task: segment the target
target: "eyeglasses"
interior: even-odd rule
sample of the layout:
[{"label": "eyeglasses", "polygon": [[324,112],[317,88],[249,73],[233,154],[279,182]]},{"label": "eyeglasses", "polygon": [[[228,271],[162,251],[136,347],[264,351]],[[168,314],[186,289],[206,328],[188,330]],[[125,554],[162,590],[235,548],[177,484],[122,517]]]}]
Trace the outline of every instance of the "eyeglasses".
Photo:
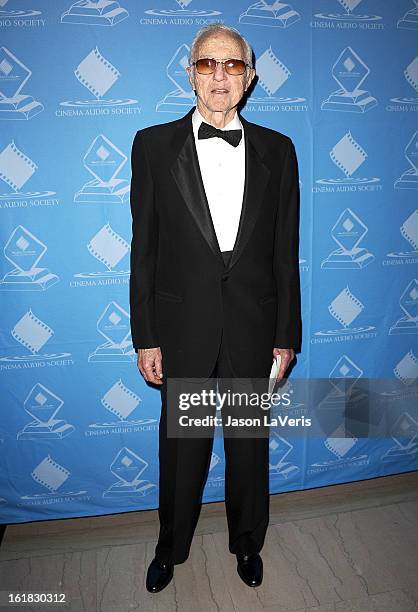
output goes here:
[{"label": "eyeglasses", "polygon": [[192,63],[192,65],[195,65],[198,73],[208,75],[214,73],[216,69],[218,64],[222,64],[223,67],[227,74],[234,76],[242,75],[245,71],[247,66],[250,67],[244,60],[238,59],[227,59],[222,61],[211,58],[201,58]]}]

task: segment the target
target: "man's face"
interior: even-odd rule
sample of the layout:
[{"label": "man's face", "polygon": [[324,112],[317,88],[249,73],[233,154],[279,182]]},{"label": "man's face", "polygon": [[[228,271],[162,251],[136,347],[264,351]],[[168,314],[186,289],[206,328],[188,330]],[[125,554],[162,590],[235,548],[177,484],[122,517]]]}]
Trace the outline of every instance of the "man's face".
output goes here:
[{"label": "man's face", "polygon": [[[201,103],[211,112],[225,112],[235,107],[243,96],[255,75],[255,69],[247,67],[245,74],[234,76],[227,74],[222,64],[218,64],[214,73],[207,75],[199,74],[194,66],[187,68],[190,83]],[[239,42],[227,34],[220,33],[204,40],[197,51],[197,55],[194,60],[202,58],[212,58],[220,60],[231,59],[240,59],[245,60],[244,53]]]}]

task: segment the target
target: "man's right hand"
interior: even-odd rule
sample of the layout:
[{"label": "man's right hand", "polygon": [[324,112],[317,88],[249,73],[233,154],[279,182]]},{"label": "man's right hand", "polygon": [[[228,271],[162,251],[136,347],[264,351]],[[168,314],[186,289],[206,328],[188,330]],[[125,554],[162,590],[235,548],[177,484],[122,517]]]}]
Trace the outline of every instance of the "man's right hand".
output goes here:
[{"label": "man's right hand", "polygon": [[161,385],[163,383],[162,379],[163,375],[162,370],[162,355],[160,347],[148,348],[138,349],[138,358],[137,362],[138,368],[146,381],[152,383]]}]

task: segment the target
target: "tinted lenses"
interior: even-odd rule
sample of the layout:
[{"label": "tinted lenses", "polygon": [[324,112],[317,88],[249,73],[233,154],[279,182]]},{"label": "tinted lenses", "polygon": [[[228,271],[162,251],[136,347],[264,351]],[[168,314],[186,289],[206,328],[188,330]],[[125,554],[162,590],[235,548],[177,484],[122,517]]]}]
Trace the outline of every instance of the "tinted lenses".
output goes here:
[{"label": "tinted lenses", "polygon": [[230,75],[234,76],[243,74],[245,71],[246,65],[244,61],[239,59],[229,59],[222,62],[217,62],[217,60],[209,58],[201,58],[195,62],[196,68],[198,73],[203,74],[212,74],[216,69],[217,63],[222,63],[226,72]]}]

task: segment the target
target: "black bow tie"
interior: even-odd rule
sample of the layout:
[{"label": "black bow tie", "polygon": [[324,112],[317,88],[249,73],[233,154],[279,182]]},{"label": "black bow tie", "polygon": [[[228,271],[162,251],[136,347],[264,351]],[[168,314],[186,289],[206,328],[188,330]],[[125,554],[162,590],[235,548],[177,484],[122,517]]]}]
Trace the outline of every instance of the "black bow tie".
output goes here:
[{"label": "black bow tie", "polygon": [[213,137],[218,137],[223,139],[227,142],[234,147],[237,147],[241,140],[242,136],[242,129],[230,130],[222,130],[214,127],[204,122],[203,121],[200,125],[198,132],[198,139],[207,139]]}]

